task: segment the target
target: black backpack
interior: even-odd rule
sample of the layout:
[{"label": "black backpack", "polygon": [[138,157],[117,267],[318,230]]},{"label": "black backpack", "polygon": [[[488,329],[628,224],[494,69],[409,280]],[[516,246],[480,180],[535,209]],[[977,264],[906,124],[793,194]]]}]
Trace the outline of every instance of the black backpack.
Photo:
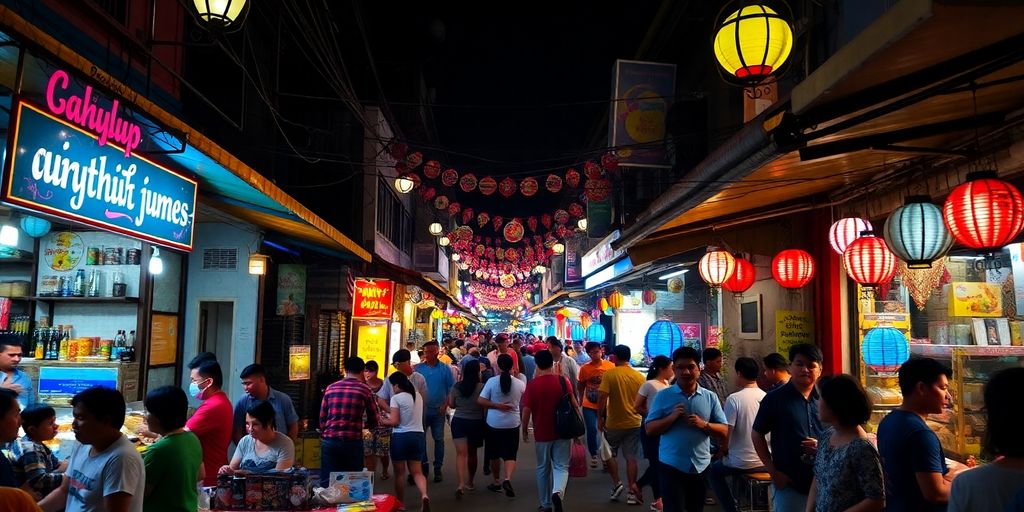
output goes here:
[{"label": "black backpack", "polygon": [[573,406],[572,400],[566,385],[564,377],[559,376],[559,380],[562,388],[563,395],[558,402],[555,413],[555,426],[557,435],[561,439],[573,439],[581,436],[585,434],[585,424],[577,408]]}]

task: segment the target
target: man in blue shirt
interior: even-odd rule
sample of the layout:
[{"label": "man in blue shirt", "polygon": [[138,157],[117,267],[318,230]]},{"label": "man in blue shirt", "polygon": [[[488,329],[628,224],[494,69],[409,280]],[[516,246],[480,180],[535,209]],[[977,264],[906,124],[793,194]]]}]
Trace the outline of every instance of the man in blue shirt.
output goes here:
[{"label": "man in blue shirt", "polygon": [[[454,376],[449,365],[444,364],[439,361],[439,344],[434,341],[423,344],[423,362],[415,366],[415,372],[423,376],[427,385],[427,394],[424,412],[424,431],[430,430],[434,443],[434,482],[441,482],[443,478],[441,471],[444,459],[444,429],[449,393],[454,384]],[[425,450],[422,461],[424,476],[428,475],[429,463]]]},{"label": "man in blue shirt", "polygon": [[700,355],[692,347],[682,347],[673,352],[673,369],[677,383],[661,391],[655,396],[646,420],[646,433],[650,436],[660,436],[659,456],[663,509],[674,511],[702,511],[705,503],[705,472],[711,463],[710,442],[711,435],[723,440],[728,431],[725,416],[717,396],[714,392],[698,386]]},{"label": "man in blue shirt", "polygon": [[0,388],[8,389],[16,393],[20,408],[24,409],[37,402],[31,379],[25,372],[18,367],[23,356],[23,352],[20,343],[10,343],[0,342]]},{"label": "man in blue shirt", "polygon": [[[817,448],[817,439],[824,430],[818,415],[818,395],[815,385],[822,372],[822,353],[818,347],[808,344],[799,344],[790,348],[790,372],[792,376],[788,383],[768,393],[763,399],[753,424],[752,441],[758,455],[772,479],[774,490],[772,509],[777,512],[804,512],[806,504],[813,477],[813,463]],[[770,433],[771,437],[770,451],[767,437]]]},{"label": "man in blue shirt", "polygon": [[243,369],[239,376],[246,394],[237,400],[234,407],[233,430],[233,441],[237,444],[240,439],[246,435],[245,418],[249,406],[256,401],[269,401],[275,411],[275,427],[278,432],[285,433],[294,441],[298,439],[298,417],[290,397],[281,391],[274,390],[266,383],[266,370],[261,364],[251,364]]},{"label": "man in blue shirt", "polygon": [[886,480],[886,510],[890,512],[934,512],[946,510],[950,492],[952,476],[948,471],[943,450],[937,436],[926,423],[925,419],[928,414],[942,414],[946,401],[952,370],[933,359],[915,357],[904,363],[899,370],[899,383],[903,398],[901,406],[888,414],[879,425],[877,433],[877,447],[882,460]]}]

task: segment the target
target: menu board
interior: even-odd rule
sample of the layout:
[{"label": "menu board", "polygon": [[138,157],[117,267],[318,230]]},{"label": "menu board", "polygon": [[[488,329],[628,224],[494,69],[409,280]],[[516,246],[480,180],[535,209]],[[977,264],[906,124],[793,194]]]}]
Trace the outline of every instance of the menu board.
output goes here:
[{"label": "menu board", "polygon": [[171,364],[175,364],[178,344],[178,315],[155,313],[152,315],[149,363],[150,367]]},{"label": "menu board", "polygon": [[117,389],[118,377],[118,368],[110,367],[97,368],[93,367],[55,367],[43,366],[39,368],[38,394],[40,401],[51,405],[66,406],[71,397],[80,392],[95,386],[102,386]]}]

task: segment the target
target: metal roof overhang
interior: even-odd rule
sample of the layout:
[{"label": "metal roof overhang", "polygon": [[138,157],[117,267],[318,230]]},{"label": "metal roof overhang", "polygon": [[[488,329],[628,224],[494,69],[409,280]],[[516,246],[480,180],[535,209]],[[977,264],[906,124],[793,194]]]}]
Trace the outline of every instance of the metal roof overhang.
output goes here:
[{"label": "metal roof overhang", "polygon": [[[172,152],[181,149],[176,142],[153,137],[155,142],[169,152],[164,155],[149,155],[173,166],[185,169],[195,174],[200,184],[202,199],[246,222],[329,249],[335,249],[339,254],[369,262],[371,257],[368,252],[257,172],[185,122],[139,94],[133,105],[140,113],[170,130],[185,137],[188,143],[182,152]],[[34,44],[83,76],[89,76],[93,65],[90,61],[4,6],[0,6],[0,28]],[[47,78],[41,74],[42,70],[26,66],[24,80],[45,83]],[[4,68],[14,70],[18,52],[1,52],[0,59],[4,61]],[[117,88],[130,90],[111,76],[111,83],[104,89]]]},{"label": "metal roof overhang", "polygon": [[[663,195],[644,215],[672,201],[688,206],[653,229],[648,224],[642,241],[633,234],[629,254],[638,265],[703,245],[710,245],[725,232],[742,230],[756,238],[756,229],[742,225],[780,215],[813,210],[830,204],[829,193],[843,187],[867,187],[885,175],[893,165],[926,154],[965,155],[963,151],[949,150],[972,140],[975,127],[986,129],[1019,121],[1024,107],[1024,30],[1024,3],[942,3],[925,0],[902,0],[792,90],[785,113],[800,130],[796,143],[780,149],[765,123],[779,111],[766,113],[751,123],[694,170],[699,171],[744,144],[758,143],[747,155],[760,155],[762,162],[734,174],[735,178],[699,182],[687,175],[676,190]],[[976,84],[977,116],[971,84]],[[1000,169],[1001,173],[1015,173],[1020,169]],[[671,197],[681,191],[687,195]]]}]

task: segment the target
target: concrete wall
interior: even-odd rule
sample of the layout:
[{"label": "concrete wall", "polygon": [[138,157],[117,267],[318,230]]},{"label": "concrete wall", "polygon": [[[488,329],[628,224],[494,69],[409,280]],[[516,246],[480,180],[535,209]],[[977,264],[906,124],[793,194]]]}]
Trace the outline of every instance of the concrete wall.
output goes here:
[{"label": "concrete wall", "polygon": [[[248,274],[247,264],[249,253],[259,250],[260,234],[256,228],[244,224],[200,223],[196,226],[194,248],[190,258],[184,327],[185,331],[183,347],[183,383],[189,383],[188,362],[197,354],[199,341],[200,301],[227,301],[234,302],[232,353],[231,361],[220,361],[224,375],[225,390],[233,400],[243,394],[237,374],[247,365],[255,362],[255,339],[257,320],[259,277]],[[236,271],[203,271],[203,249],[212,247],[234,247],[238,249],[238,265]]]}]

